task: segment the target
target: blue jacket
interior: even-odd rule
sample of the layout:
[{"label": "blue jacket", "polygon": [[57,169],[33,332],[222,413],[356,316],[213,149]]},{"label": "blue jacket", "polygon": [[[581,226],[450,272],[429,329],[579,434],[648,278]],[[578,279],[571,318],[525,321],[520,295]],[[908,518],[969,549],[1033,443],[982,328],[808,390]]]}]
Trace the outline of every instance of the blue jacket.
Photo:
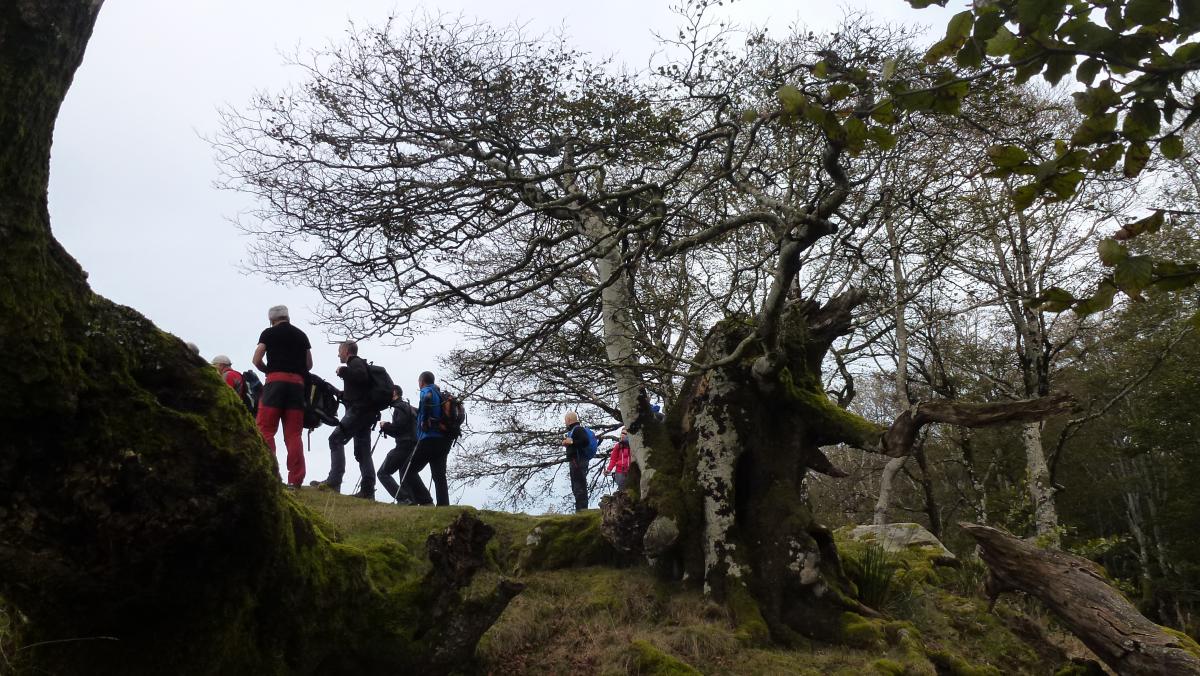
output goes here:
[{"label": "blue jacket", "polygon": [[442,400],[439,391],[436,386],[431,384],[421,388],[418,398],[417,413],[417,440],[428,438],[437,438],[443,436],[438,427],[438,422],[442,416],[441,406]]}]

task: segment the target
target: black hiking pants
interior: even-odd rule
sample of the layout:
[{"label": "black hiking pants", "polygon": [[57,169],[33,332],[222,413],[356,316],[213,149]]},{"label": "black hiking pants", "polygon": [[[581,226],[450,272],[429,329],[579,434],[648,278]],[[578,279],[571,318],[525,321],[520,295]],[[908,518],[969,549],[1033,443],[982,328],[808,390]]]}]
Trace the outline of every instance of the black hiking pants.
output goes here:
[{"label": "black hiking pants", "polygon": [[569,459],[569,473],[571,486],[575,501],[575,508],[577,512],[588,509],[587,470],[587,461],[573,455]]},{"label": "black hiking pants", "polygon": [[[406,487],[402,490],[393,474],[403,473],[408,462],[414,451],[415,441],[411,439],[398,440],[395,448],[389,452],[380,466],[377,474],[379,482],[384,488],[388,495],[397,500],[407,498],[416,502],[407,487],[407,480],[405,479]],[[413,469],[409,466],[409,474],[413,473]]]},{"label": "black hiking pants", "polygon": [[419,472],[429,464],[437,497],[437,506],[449,506],[448,485],[446,473],[448,455],[451,447],[451,440],[443,437],[426,437],[418,441],[414,450],[412,462],[405,480],[405,486],[412,494],[417,504],[431,504],[433,501],[428,490],[419,476]]}]

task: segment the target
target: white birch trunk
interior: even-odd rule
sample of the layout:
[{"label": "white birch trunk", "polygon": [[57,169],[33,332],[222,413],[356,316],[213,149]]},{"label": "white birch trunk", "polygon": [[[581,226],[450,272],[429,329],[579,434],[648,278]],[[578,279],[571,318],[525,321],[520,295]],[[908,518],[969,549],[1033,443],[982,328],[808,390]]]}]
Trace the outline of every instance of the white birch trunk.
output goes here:
[{"label": "white birch trunk", "polygon": [[1059,544],[1058,521],[1053,487],[1049,484],[1049,473],[1042,446],[1041,423],[1028,423],[1023,426],[1022,439],[1026,455],[1029,492],[1033,503],[1036,534],[1043,544],[1057,548]]}]

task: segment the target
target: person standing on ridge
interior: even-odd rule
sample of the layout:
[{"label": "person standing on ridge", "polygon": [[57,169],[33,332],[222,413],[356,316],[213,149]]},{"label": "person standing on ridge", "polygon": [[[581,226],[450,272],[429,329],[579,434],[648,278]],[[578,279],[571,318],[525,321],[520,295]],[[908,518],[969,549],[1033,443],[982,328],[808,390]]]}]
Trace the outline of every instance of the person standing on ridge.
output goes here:
[{"label": "person standing on ridge", "polygon": [[430,467],[439,507],[449,505],[448,485],[446,473],[447,460],[452,440],[445,436],[442,430],[442,396],[435,384],[435,376],[431,371],[421,372],[418,380],[419,392],[417,410],[417,442],[405,484],[418,504],[431,504],[432,500],[427,489],[418,476],[427,463]]},{"label": "person standing on ridge", "polygon": [[565,413],[564,420],[566,427],[566,433],[562,443],[566,450],[569,466],[569,473],[572,491],[574,496],[576,513],[588,509],[588,497],[586,472],[587,468],[587,455],[590,444],[588,433],[580,423],[579,415],[573,411]]},{"label": "person standing on ridge", "polygon": [[279,305],[268,310],[270,326],[261,333],[252,361],[255,367],[266,374],[266,382],[259,403],[256,423],[275,459],[275,437],[281,420],[287,454],[287,485],[298,490],[305,476],[305,459],[301,433],[304,418],[306,375],[312,368],[311,346],[305,332],[291,325],[287,306]]},{"label": "person standing on ridge", "polygon": [[630,464],[630,448],[627,437],[627,432],[622,428],[619,440],[610,452],[609,460],[605,472],[612,475],[618,491],[624,491],[627,475]]},{"label": "person standing on ridge", "polygon": [[358,345],[353,340],[340,343],[338,350],[339,361],[344,365],[337,369],[337,375],[345,381],[341,399],[346,407],[346,413],[329,437],[331,459],[329,476],[323,481],[315,483],[318,488],[340,492],[341,485],[345,469],[345,444],[353,439],[354,457],[359,464],[361,483],[360,490],[352,497],[374,500],[376,474],[373,462],[370,436],[373,424],[378,418],[378,412],[370,405],[368,393],[371,387],[371,377],[365,360],[358,356]]},{"label": "person standing on ridge", "polygon": [[409,466],[416,442],[417,434],[416,411],[402,396],[402,387],[393,386],[392,421],[379,424],[382,433],[395,439],[395,448],[389,452],[380,466],[377,475],[379,482],[397,503],[410,504],[414,502],[406,484],[402,487],[392,475],[402,471],[401,481],[407,484],[407,475],[403,473],[405,469],[412,470]]}]

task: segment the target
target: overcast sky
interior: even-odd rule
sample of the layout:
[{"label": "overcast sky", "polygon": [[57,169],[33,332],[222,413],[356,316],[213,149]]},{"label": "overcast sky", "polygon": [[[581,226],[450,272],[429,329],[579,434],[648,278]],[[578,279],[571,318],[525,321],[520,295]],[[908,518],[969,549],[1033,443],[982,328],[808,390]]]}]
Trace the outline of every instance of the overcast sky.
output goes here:
[{"label": "overcast sky", "polygon": [[[562,1],[456,0],[434,4],[377,0],[110,0],[104,7],[57,124],[51,167],[50,209],[55,235],[84,267],[96,292],[140,311],[164,329],[199,345],[204,358],[227,353],[239,370],[246,370],[270,305],[288,304],[294,324],[306,330],[314,346],[314,372],[336,383],[336,336],[327,335],[308,321],[319,299],[311,290],[278,286],[241,272],[248,241],[228,220],[249,208],[248,197],[215,189],[213,152],[204,138],[217,131],[217,108],[226,104],[242,107],[256,90],[276,91],[298,80],[300,72],[285,65],[287,54],[339,41],[349,23],[379,23],[391,14],[403,17],[415,10],[461,14],[499,24],[526,23],[534,33],[563,28],[582,49],[635,66],[644,65],[655,49],[653,31],[670,32],[677,23],[666,0]],[[953,11],[936,8],[916,12],[902,0],[857,0],[852,2],[740,0],[723,7],[736,23],[780,27],[799,22],[815,30],[831,30],[845,11],[865,8],[883,20],[926,24],[938,34]],[[405,348],[363,343],[360,353],[385,366],[407,393],[414,392],[417,373],[435,367],[436,358],[454,345],[447,337],[419,339]],[[306,479],[324,479],[329,464],[326,427],[313,434]],[[485,487],[452,490],[452,501],[484,507],[489,499]],[[345,493],[358,481],[357,465],[348,457]],[[375,462],[382,462],[387,440],[376,450]]]}]

